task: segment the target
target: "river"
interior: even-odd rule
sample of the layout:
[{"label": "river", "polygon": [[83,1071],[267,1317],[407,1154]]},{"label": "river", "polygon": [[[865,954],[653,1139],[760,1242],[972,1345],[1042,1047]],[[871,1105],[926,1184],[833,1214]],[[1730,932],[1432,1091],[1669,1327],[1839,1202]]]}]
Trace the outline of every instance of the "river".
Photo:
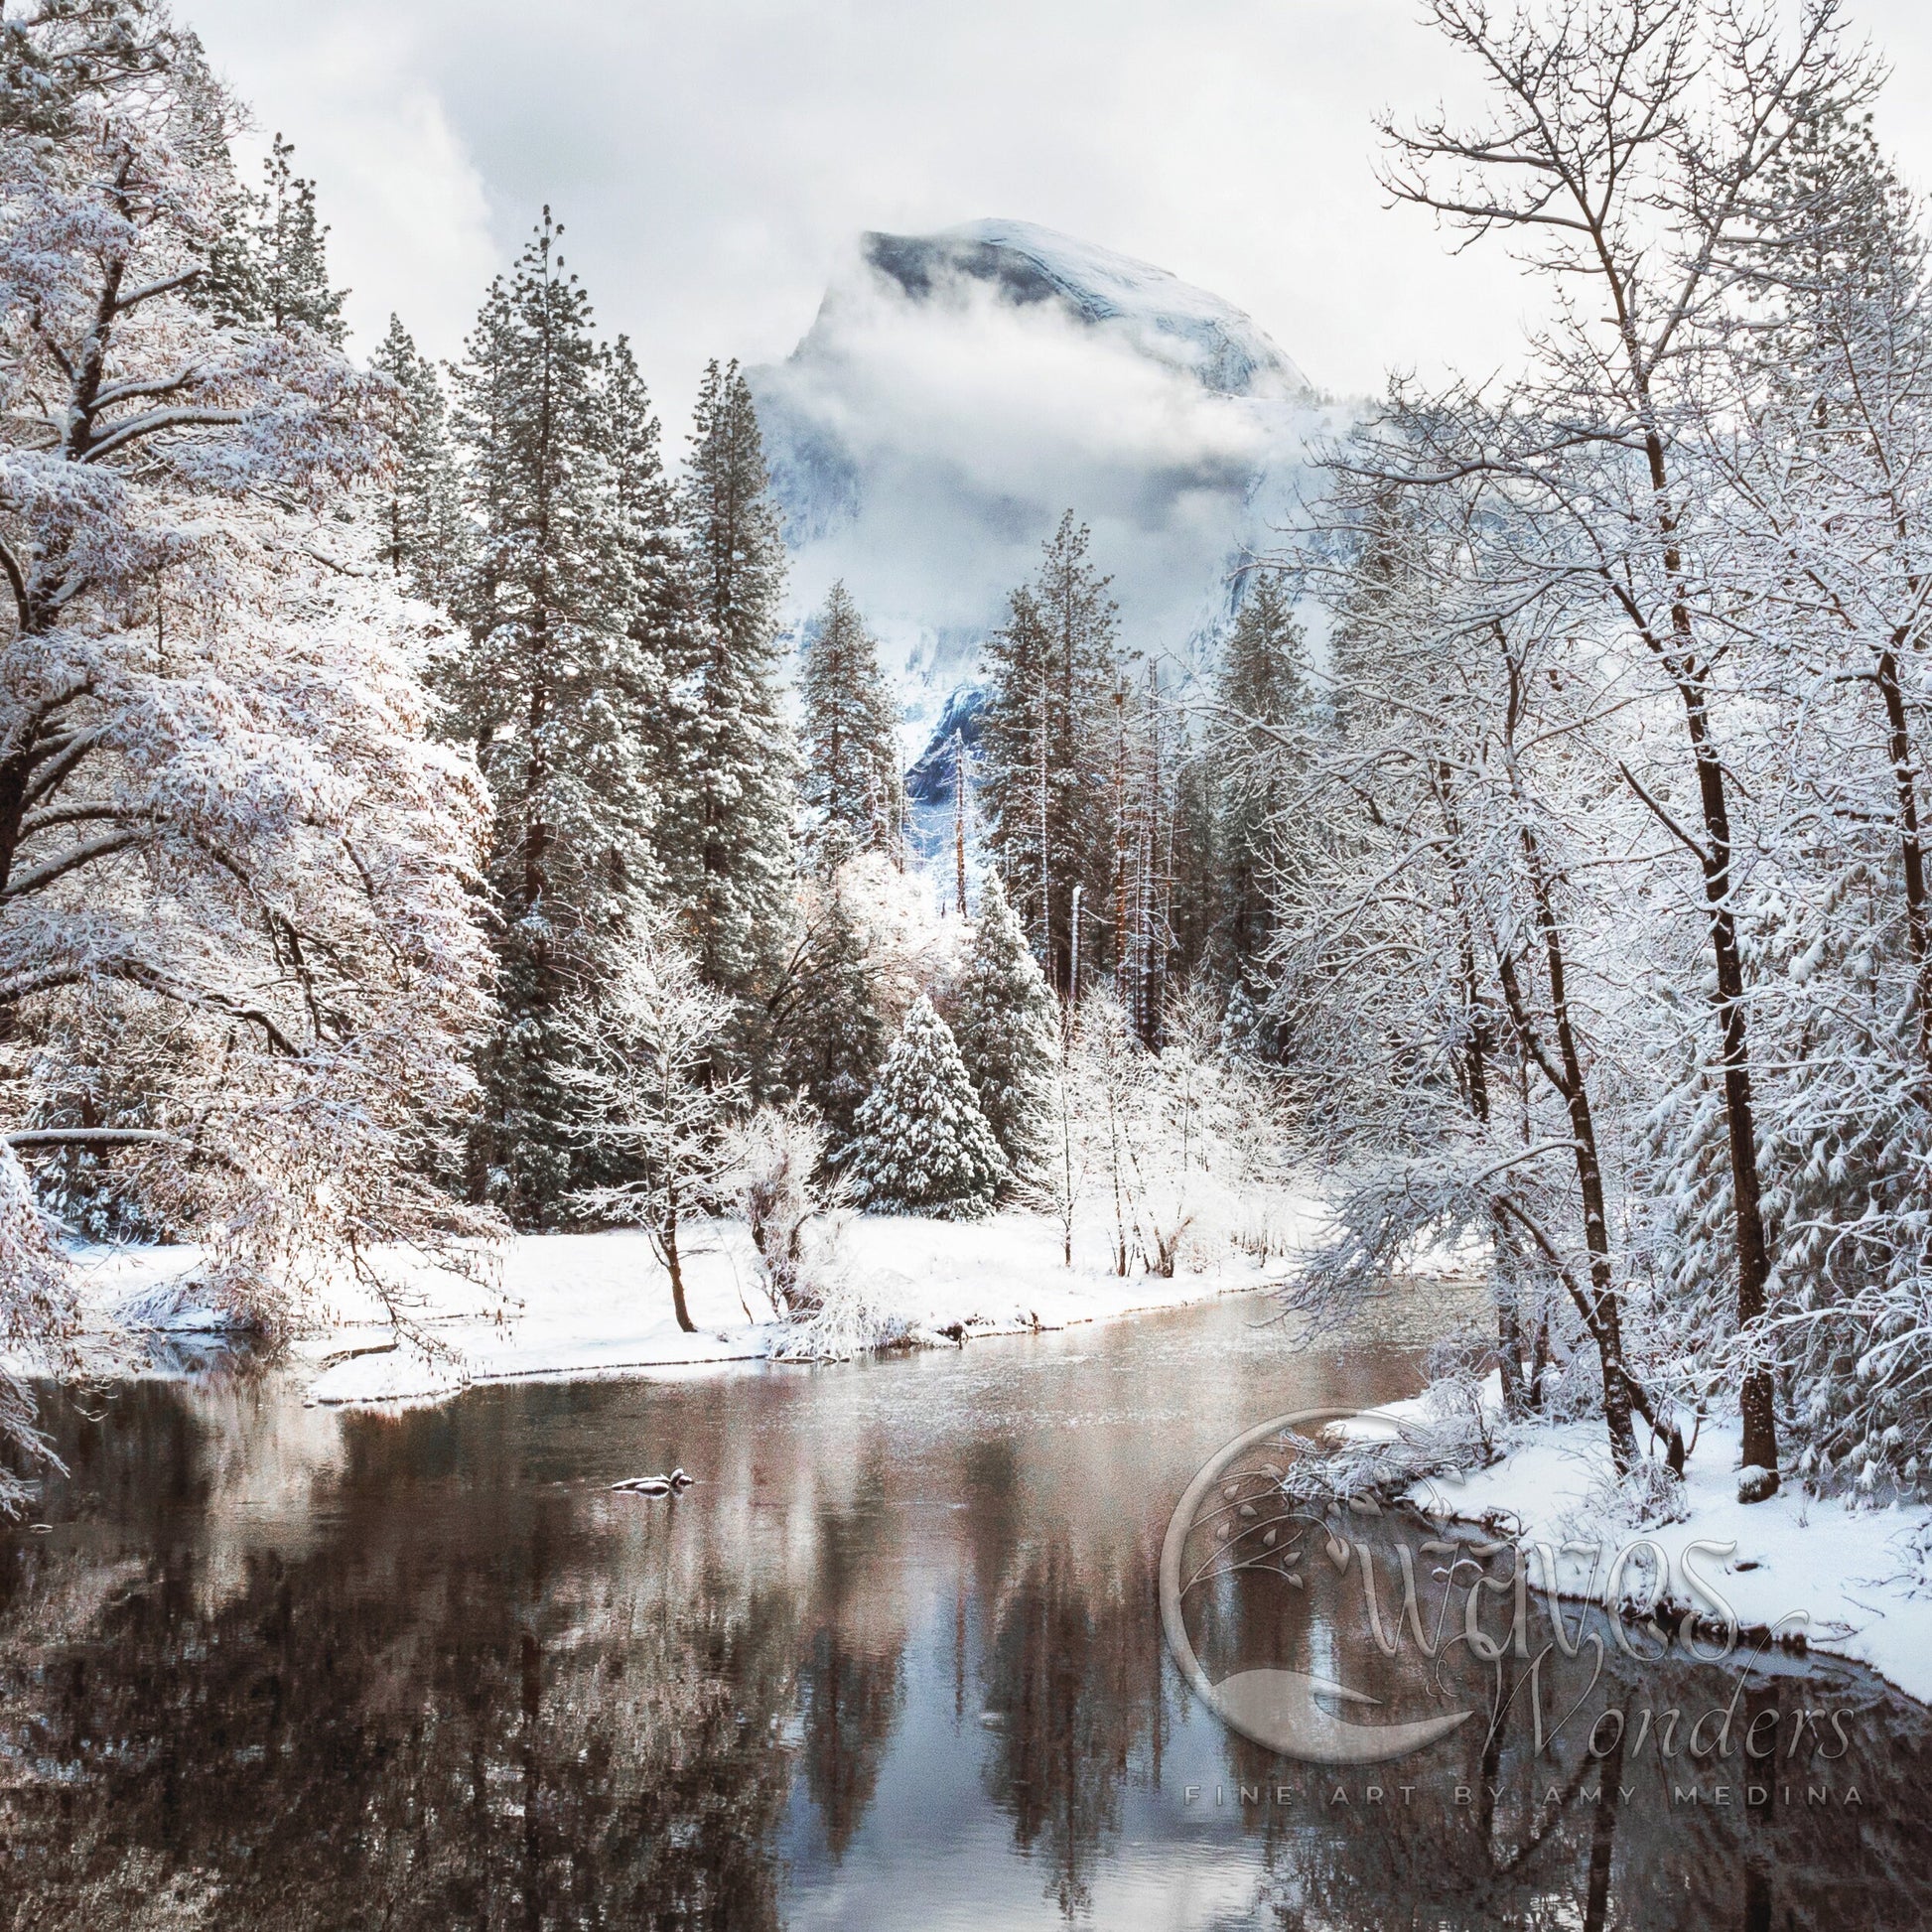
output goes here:
[{"label": "river", "polygon": [[[1239,1297],[1188,1311],[822,1370],[756,1369],[475,1389],[444,1407],[389,1415],[305,1408],[293,1379],[242,1365],[48,1405],[67,1474],[49,1481],[39,1520],[5,1532],[0,1925],[337,1928],[631,1926],[887,1928],[1409,1926],[1874,1927],[1932,1922],[1932,1729],[1924,1713],[1853,1668],[1786,1660],[1742,1685],[1739,1716],[1771,1710],[1777,1738],[1810,1713],[1840,1713],[1761,1774],[1639,1746],[1591,1755],[1580,1722],[1538,1745],[1527,1701],[1399,1764],[1339,1774],[1278,1760],[1230,1735],[1187,1690],[1163,1649],[1154,1577],[1170,1510],[1198,1465],[1241,1428],[1297,1407],[1371,1403],[1412,1392],[1440,1304],[1339,1346],[1294,1350],[1260,1299]],[[1738,1673],[1677,1655],[1640,1665],[1618,1652],[1576,1698],[1696,1709],[1735,1700]],[[1282,1641],[1329,1663],[1356,1641],[1343,1573],[1272,1612]],[[617,1479],[681,1464],[698,1480],[675,1501],[612,1492]],[[1373,1683],[1392,1707],[1408,1695],[1385,1662]]]}]

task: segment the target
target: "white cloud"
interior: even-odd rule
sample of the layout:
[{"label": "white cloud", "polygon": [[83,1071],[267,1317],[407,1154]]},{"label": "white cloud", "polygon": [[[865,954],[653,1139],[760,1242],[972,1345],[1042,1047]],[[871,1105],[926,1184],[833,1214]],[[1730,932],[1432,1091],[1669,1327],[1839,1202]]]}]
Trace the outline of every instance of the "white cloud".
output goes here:
[{"label": "white cloud", "polygon": [[329,4],[297,9],[212,0],[182,11],[201,32],[214,66],[255,109],[256,127],[242,145],[243,173],[248,175],[276,132],[295,142],[297,172],[316,178],[323,218],[330,223],[331,279],[351,291],[345,309],[355,339],[365,349],[382,337],[391,311],[400,312],[423,345],[438,353],[456,353],[501,253],[490,227],[484,178],[453,125],[421,55],[422,24],[407,5]]},{"label": "white cloud", "polygon": [[503,0],[310,0],[301,8],[250,0],[179,0],[221,66],[318,174],[339,256],[368,309],[396,307],[447,353],[481,294],[483,224],[505,259],[547,200],[570,221],[575,255],[607,326],[631,333],[658,387],[681,409],[709,353],[770,360],[797,340],[838,257],[864,227],[921,231],[992,213],[1036,220],[1165,265],[1246,307],[1327,387],[1373,387],[1388,359],[1435,359],[1513,332],[1517,295],[1485,266],[1446,261],[1422,220],[1378,211],[1368,117],[1386,89],[1414,99],[1434,92],[1434,53],[1401,0],[1209,0],[1196,5],[988,0],[949,9],[886,0],[730,0],[633,6],[558,0],[540,10]]},{"label": "white cloud", "polygon": [[[609,328],[628,331],[671,413],[684,410],[706,355],[781,356],[807,326],[828,273],[862,228],[924,231],[990,213],[1032,219],[1158,263],[1247,309],[1324,388],[1374,390],[1390,365],[1486,371],[1514,359],[1530,295],[1496,246],[1451,258],[1426,216],[1384,207],[1372,174],[1377,110],[1414,111],[1470,82],[1418,20],[1414,0],[968,0],[952,7],[883,0],[176,0],[223,68],[318,176],[358,331],[378,326],[394,306],[439,352],[454,352],[490,269],[508,258],[547,200],[570,221],[570,253]],[[1932,178],[1932,13],[1916,0],[1868,0],[1857,10],[1897,66],[1879,123],[1919,179]]]}]

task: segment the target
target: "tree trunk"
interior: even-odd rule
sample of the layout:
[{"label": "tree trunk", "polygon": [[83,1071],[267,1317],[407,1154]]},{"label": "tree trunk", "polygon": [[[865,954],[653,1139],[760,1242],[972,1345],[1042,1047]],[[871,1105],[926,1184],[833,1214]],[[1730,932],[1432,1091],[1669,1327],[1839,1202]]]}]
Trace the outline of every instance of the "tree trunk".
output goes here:
[{"label": "tree trunk", "polygon": [[696,1326],[688,1311],[678,1239],[679,1211],[675,1181],[669,1184],[666,1208],[661,1225],[659,1240],[670,1281],[675,1315],[680,1329],[687,1333],[696,1332]]},{"label": "tree trunk", "polygon": [[[1661,558],[1671,597],[1672,647],[1645,633],[1680,693],[1697,775],[1705,841],[1701,857],[1717,985],[1716,1007],[1721,1029],[1726,1125],[1732,1180],[1736,1268],[1736,1325],[1740,1337],[1748,1336],[1765,1315],[1770,1260],[1762,1213],[1741,959],[1731,899],[1731,841],[1725,769],[1710,730],[1705,670],[1698,664],[1661,435],[1652,427],[1645,430],[1646,457],[1657,513]],[[1761,1472],[1739,1488],[1742,1500],[1757,1501],[1775,1493],[1778,1485],[1774,1392],[1769,1368],[1748,1367],[1739,1392],[1743,1467]],[[1648,385],[1633,355],[1639,404],[1647,422],[1654,422]]]},{"label": "tree trunk", "polygon": [[[1723,765],[1710,739],[1702,686],[1682,688],[1696,760],[1707,844],[1704,867],[1721,1029],[1725,1109],[1732,1182],[1737,1270],[1736,1322],[1739,1336],[1748,1336],[1765,1315],[1770,1262],[1758,1171],[1742,966],[1730,897],[1730,837]],[[1760,1471],[1739,1491],[1745,1501],[1761,1500],[1776,1492],[1778,1454],[1773,1381],[1768,1366],[1747,1367],[1740,1389],[1743,1468]]]},{"label": "tree trunk", "polygon": [[1906,899],[1908,944],[1915,970],[1916,1037],[1921,1063],[1932,1071],[1932,908],[1928,907],[1924,855],[1915,795],[1915,767],[1895,645],[1880,653],[1875,678],[1885,710],[1888,754],[1897,799],[1900,852]]}]

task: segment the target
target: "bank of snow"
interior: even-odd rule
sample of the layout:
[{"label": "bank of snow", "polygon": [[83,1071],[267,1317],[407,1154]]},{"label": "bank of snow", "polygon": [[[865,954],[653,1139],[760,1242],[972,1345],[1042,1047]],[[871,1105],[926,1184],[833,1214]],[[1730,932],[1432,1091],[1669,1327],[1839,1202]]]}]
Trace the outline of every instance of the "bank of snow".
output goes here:
[{"label": "bank of snow", "polygon": [[[486,1280],[470,1281],[389,1255],[383,1272],[406,1291],[399,1334],[372,1294],[346,1285],[333,1292],[296,1357],[314,1370],[311,1399],[330,1404],[435,1400],[471,1383],[534,1377],[573,1377],[767,1358],[796,1333],[772,1318],[743,1225],[718,1220],[690,1229],[683,1265],[694,1333],[678,1329],[667,1276],[643,1234],[629,1231],[519,1236],[492,1254]],[[854,1216],[839,1238],[838,1268],[881,1329],[924,1344],[1058,1327],[1191,1303],[1264,1285],[1282,1274],[1227,1247],[1211,1266],[1166,1279],[1111,1274],[1099,1242],[1076,1240],[1073,1268],[1063,1266],[1058,1224],[1040,1215],[1013,1212],[962,1224],[917,1216]],[[103,1311],[168,1334],[205,1329],[217,1319],[195,1296],[197,1253],[188,1249],[85,1250],[80,1259],[90,1301]]]},{"label": "bank of snow", "polygon": [[[1650,1598],[1653,1579],[1668,1565],[1665,1592],[1673,1605],[1722,1622],[1726,1609],[1741,1629],[1740,1654],[1770,1638],[1801,1638],[1808,1649],[1863,1663],[1921,1702],[1932,1703],[1932,1591],[1919,1546],[1932,1532],[1932,1508],[1855,1508],[1844,1499],[1807,1497],[1792,1483],[1768,1501],[1744,1506],[1735,1497],[1742,1439],[1735,1423],[1705,1422],[1686,1467],[1682,1521],[1640,1528],[1619,1522],[1600,1422],[1529,1428],[1507,1439],[1500,1460],[1454,1479],[1433,1478],[1409,1492],[1423,1507],[1509,1537],[1527,1551],[1531,1586],[1576,1600],[1617,1606]],[[1397,1404],[1375,1414],[1395,1426],[1420,1413],[1420,1404]]]}]

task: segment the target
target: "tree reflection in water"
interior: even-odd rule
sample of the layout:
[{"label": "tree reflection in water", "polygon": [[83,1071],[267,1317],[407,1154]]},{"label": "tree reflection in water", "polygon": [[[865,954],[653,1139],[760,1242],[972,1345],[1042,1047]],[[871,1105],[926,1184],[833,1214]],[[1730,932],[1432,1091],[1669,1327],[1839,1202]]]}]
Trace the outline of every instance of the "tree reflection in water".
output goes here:
[{"label": "tree reflection in water", "polygon": [[[1860,1927],[1932,1923],[1924,1715],[1852,1669],[1788,1670],[1754,1685],[1738,1719],[1848,1707],[1851,1747],[1829,1782],[1861,1786],[1863,1805],[1678,1803],[1654,1745],[1590,1761],[1580,1718],[1539,1753],[1525,1703],[1494,1737],[1479,1721],[1380,1780],[1415,1794],[1368,1809],[1361,1773],[1338,1808],[1331,1775],[1285,1764],[1221,1732],[1165,1665],[1153,1585],[1165,1513],[1221,1424],[1280,1409],[1278,1356],[1262,1356],[1193,1435],[1172,1422],[1173,1329],[1068,1356],[1033,1406],[995,1402],[1001,1357],[809,1376],[478,1391],[445,1409],[384,1418],[304,1410],[274,1378],[129,1386],[93,1421],[59,1410],[68,1477],[49,1486],[50,1536],[10,1531],[1,1543],[0,1927],[296,1927],[928,1925],[940,1916],[1114,1925]],[[1340,1649],[1363,1686],[1413,1716],[1415,1685],[1360,1641],[1359,1608],[1326,1585],[1300,1607],[1239,1592],[1221,1610],[1235,1649],[1318,1664]],[[1679,1662],[1662,1672],[1617,1659],[1586,1707],[1724,1703],[1733,1677]],[[703,1478],[675,1504],[611,1494],[611,1479],[676,1458]],[[1210,1817],[1182,1788],[1204,1775],[1230,1799]]]}]

